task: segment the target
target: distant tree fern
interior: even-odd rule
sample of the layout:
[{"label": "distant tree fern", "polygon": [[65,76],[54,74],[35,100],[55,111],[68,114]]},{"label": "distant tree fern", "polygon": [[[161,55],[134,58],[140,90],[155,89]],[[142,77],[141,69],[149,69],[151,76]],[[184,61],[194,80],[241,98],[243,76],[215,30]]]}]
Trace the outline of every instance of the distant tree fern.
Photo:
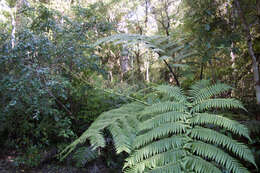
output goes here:
[{"label": "distant tree fern", "polygon": [[[179,62],[184,59],[189,58],[197,54],[195,51],[191,51],[189,44],[185,44],[183,39],[177,40],[173,40],[169,37],[159,36],[147,36],[136,34],[117,34],[110,36],[99,39],[96,43],[92,45],[92,47],[96,47],[102,45],[100,44],[109,43],[113,43],[114,45],[118,45],[123,44],[127,46],[132,46],[137,44],[138,43],[142,43],[144,47],[153,51],[160,54],[160,55],[159,59],[164,60],[169,58],[173,60],[175,62],[173,66],[179,67],[183,67],[183,66],[187,67],[187,65],[181,64],[177,64],[175,63]],[[175,58],[172,58],[174,54],[175,54]]]},{"label": "distant tree fern", "polygon": [[254,158],[249,148],[244,144],[221,132],[215,129],[223,129],[235,135],[251,140],[248,129],[243,125],[237,122],[213,113],[222,109],[244,108],[238,100],[222,98],[215,98],[220,94],[231,89],[230,87],[224,84],[218,84],[212,85],[207,81],[201,81],[192,86],[187,96],[180,88],[164,85],[155,89],[164,95],[164,101],[147,106],[137,103],[133,103],[125,105],[120,108],[103,113],[78,140],[66,148],[65,153],[73,149],[78,143],[89,139],[91,143],[94,147],[105,147],[105,141],[101,131],[108,129],[112,134],[115,147],[118,153],[125,151],[130,154],[124,166],[124,172],[129,173],[141,173],[145,172],[154,173],[189,173],[193,172],[200,173],[221,173],[224,171],[235,173],[250,173],[242,163],[248,162],[256,166]]}]

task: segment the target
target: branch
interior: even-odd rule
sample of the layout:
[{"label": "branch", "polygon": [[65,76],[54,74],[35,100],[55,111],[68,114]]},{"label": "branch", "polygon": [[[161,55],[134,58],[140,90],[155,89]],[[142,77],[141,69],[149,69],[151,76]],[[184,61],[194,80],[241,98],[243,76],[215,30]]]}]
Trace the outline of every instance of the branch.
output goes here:
[{"label": "branch", "polygon": [[[72,113],[58,98],[50,91],[52,90],[49,90],[47,86],[42,86],[41,81],[40,83],[41,87],[46,89],[46,90],[50,96],[54,98],[57,102],[57,103],[63,107],[65,111],[69,113],[71,116],[72,114]],[[46,83],[46,80],[44,76],[42,76],[44,83]],[[36,73],[40,80],[40,78],[41,78],[37,71],[36,72]]]},{"label": "branch", "polygon": [[166,60],[163,60],[164,62],[167,66],[174,78],[176,82],[178,87],[180,87],[180,84],[178,80],[177,75],[173,72],[172,67],[168,64]]}]

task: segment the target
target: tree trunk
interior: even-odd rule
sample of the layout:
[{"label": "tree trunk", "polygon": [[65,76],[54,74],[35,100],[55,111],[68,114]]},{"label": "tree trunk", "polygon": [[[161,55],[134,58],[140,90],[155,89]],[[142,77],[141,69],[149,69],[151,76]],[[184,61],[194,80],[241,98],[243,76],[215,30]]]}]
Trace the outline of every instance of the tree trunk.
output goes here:
[{"label": "tree trunk", "polygon": [[149,63],[148,59],[145,63],[146,71],[146,80],[149,84],[150,81],[149,76]]},{"label": "tree trunk", "polygon": [[139,51],[135,52],[136,56],[137,68],[137,76],[138,80],[143,80],[141,69],[140,53],[140,49],[137,50]]},{"label": "tree trunk", "polygon": [[237,56],[233,50],[234,48],[234,42],[232,42],[231,47],[230,54],[232,65],[231,66],[233,70],[234,68],[234,72],[236,70],[235,67],[235,60]]},{"label": "tree trunk", "polygon": [[202,62],[201,64],[200,76],[200,80],[204,79],[203,78],[203,75],[204,65]]},{"label": "tree trunk", "polygon": [[15,44],[15,40],[16,26],[15,14],[16,12],[16,8],[15,6],[11,13],[11,19],[12,27],[11,36],[11,40],[12,50],[14,48]]},{"label": "tree trunk", "polygon": [[15,35],[18,30],[19,32],[19,27],[21,24],[21,9],[22,9],[24,5],[28,5],[29,3],[25,0],[17,0],[15,5],[12,9],[12,11],[10,15],[11,15],[11,23],[12,27],[11,36],[11,45],[13,49],[15,47],[16,39]]},{"label": "tree trunk", "polygon": [[253,49],[253,44],[252,37],[250,33],[250,29],[248,24],[246,20],[242,10],[240,6],[240,4],[238,0],[235,0],[235,4],[237,8],[241,21],[245,31],[245,35],[247,40],[247,43],[248,51],[252,59],[252,65],[254,77],[255,87],[256,96],[257,104],[260,105],[260,88],[259,71],[259,61],[258,63],[257,58]]}]

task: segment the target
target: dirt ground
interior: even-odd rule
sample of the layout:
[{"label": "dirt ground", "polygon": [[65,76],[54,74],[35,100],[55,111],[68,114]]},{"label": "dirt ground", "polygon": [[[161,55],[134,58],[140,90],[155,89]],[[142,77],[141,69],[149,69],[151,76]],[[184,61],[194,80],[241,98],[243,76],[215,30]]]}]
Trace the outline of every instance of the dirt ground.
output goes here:
[{"label": "dirt ground", "polygon": [[59,165],[58,163],[45,164],[40,166],[40,167],[35,168],[17,167],[17,165],[15,165],[15,160],[16,156],[14,153],[11,153],[7,154],[1,154],[0,157],[0,173],[118,173],[118,171],[112,171],[104,167],[103,165],[99,164],[94,164],[90,166],[87,168],[78,168],[70,166],[63,165]]}]

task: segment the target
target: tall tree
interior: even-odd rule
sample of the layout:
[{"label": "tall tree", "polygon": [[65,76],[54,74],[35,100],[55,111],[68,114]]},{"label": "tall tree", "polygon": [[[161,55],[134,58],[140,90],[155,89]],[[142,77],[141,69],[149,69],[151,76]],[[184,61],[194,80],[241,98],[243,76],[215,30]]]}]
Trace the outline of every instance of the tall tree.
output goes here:
[{"label": "tall tree", "polygon": [[[254,76],[254,80],[256,96],[257,104],[260,105],[260,85],[259,68],[259,61],[257,56],[253,48],[253,39],[254,39],[251,33],[252,31],[252,26],[255,24],[249,24],[245,16],[245,14],[242,8],[241,7],[239,0],[234,0],[235,6],[236,7],[239,14],[239,18],[243,27],[246,40],[247,44],[248,52],[252,59],[252,67]],[[260,14],[259,8],[260,4],[260,2],[257,0],[255,6],[256,4],[257,10],[256,16]],[[259,16],[257,16],[257,24],[260,25],[259,22]]]}]

